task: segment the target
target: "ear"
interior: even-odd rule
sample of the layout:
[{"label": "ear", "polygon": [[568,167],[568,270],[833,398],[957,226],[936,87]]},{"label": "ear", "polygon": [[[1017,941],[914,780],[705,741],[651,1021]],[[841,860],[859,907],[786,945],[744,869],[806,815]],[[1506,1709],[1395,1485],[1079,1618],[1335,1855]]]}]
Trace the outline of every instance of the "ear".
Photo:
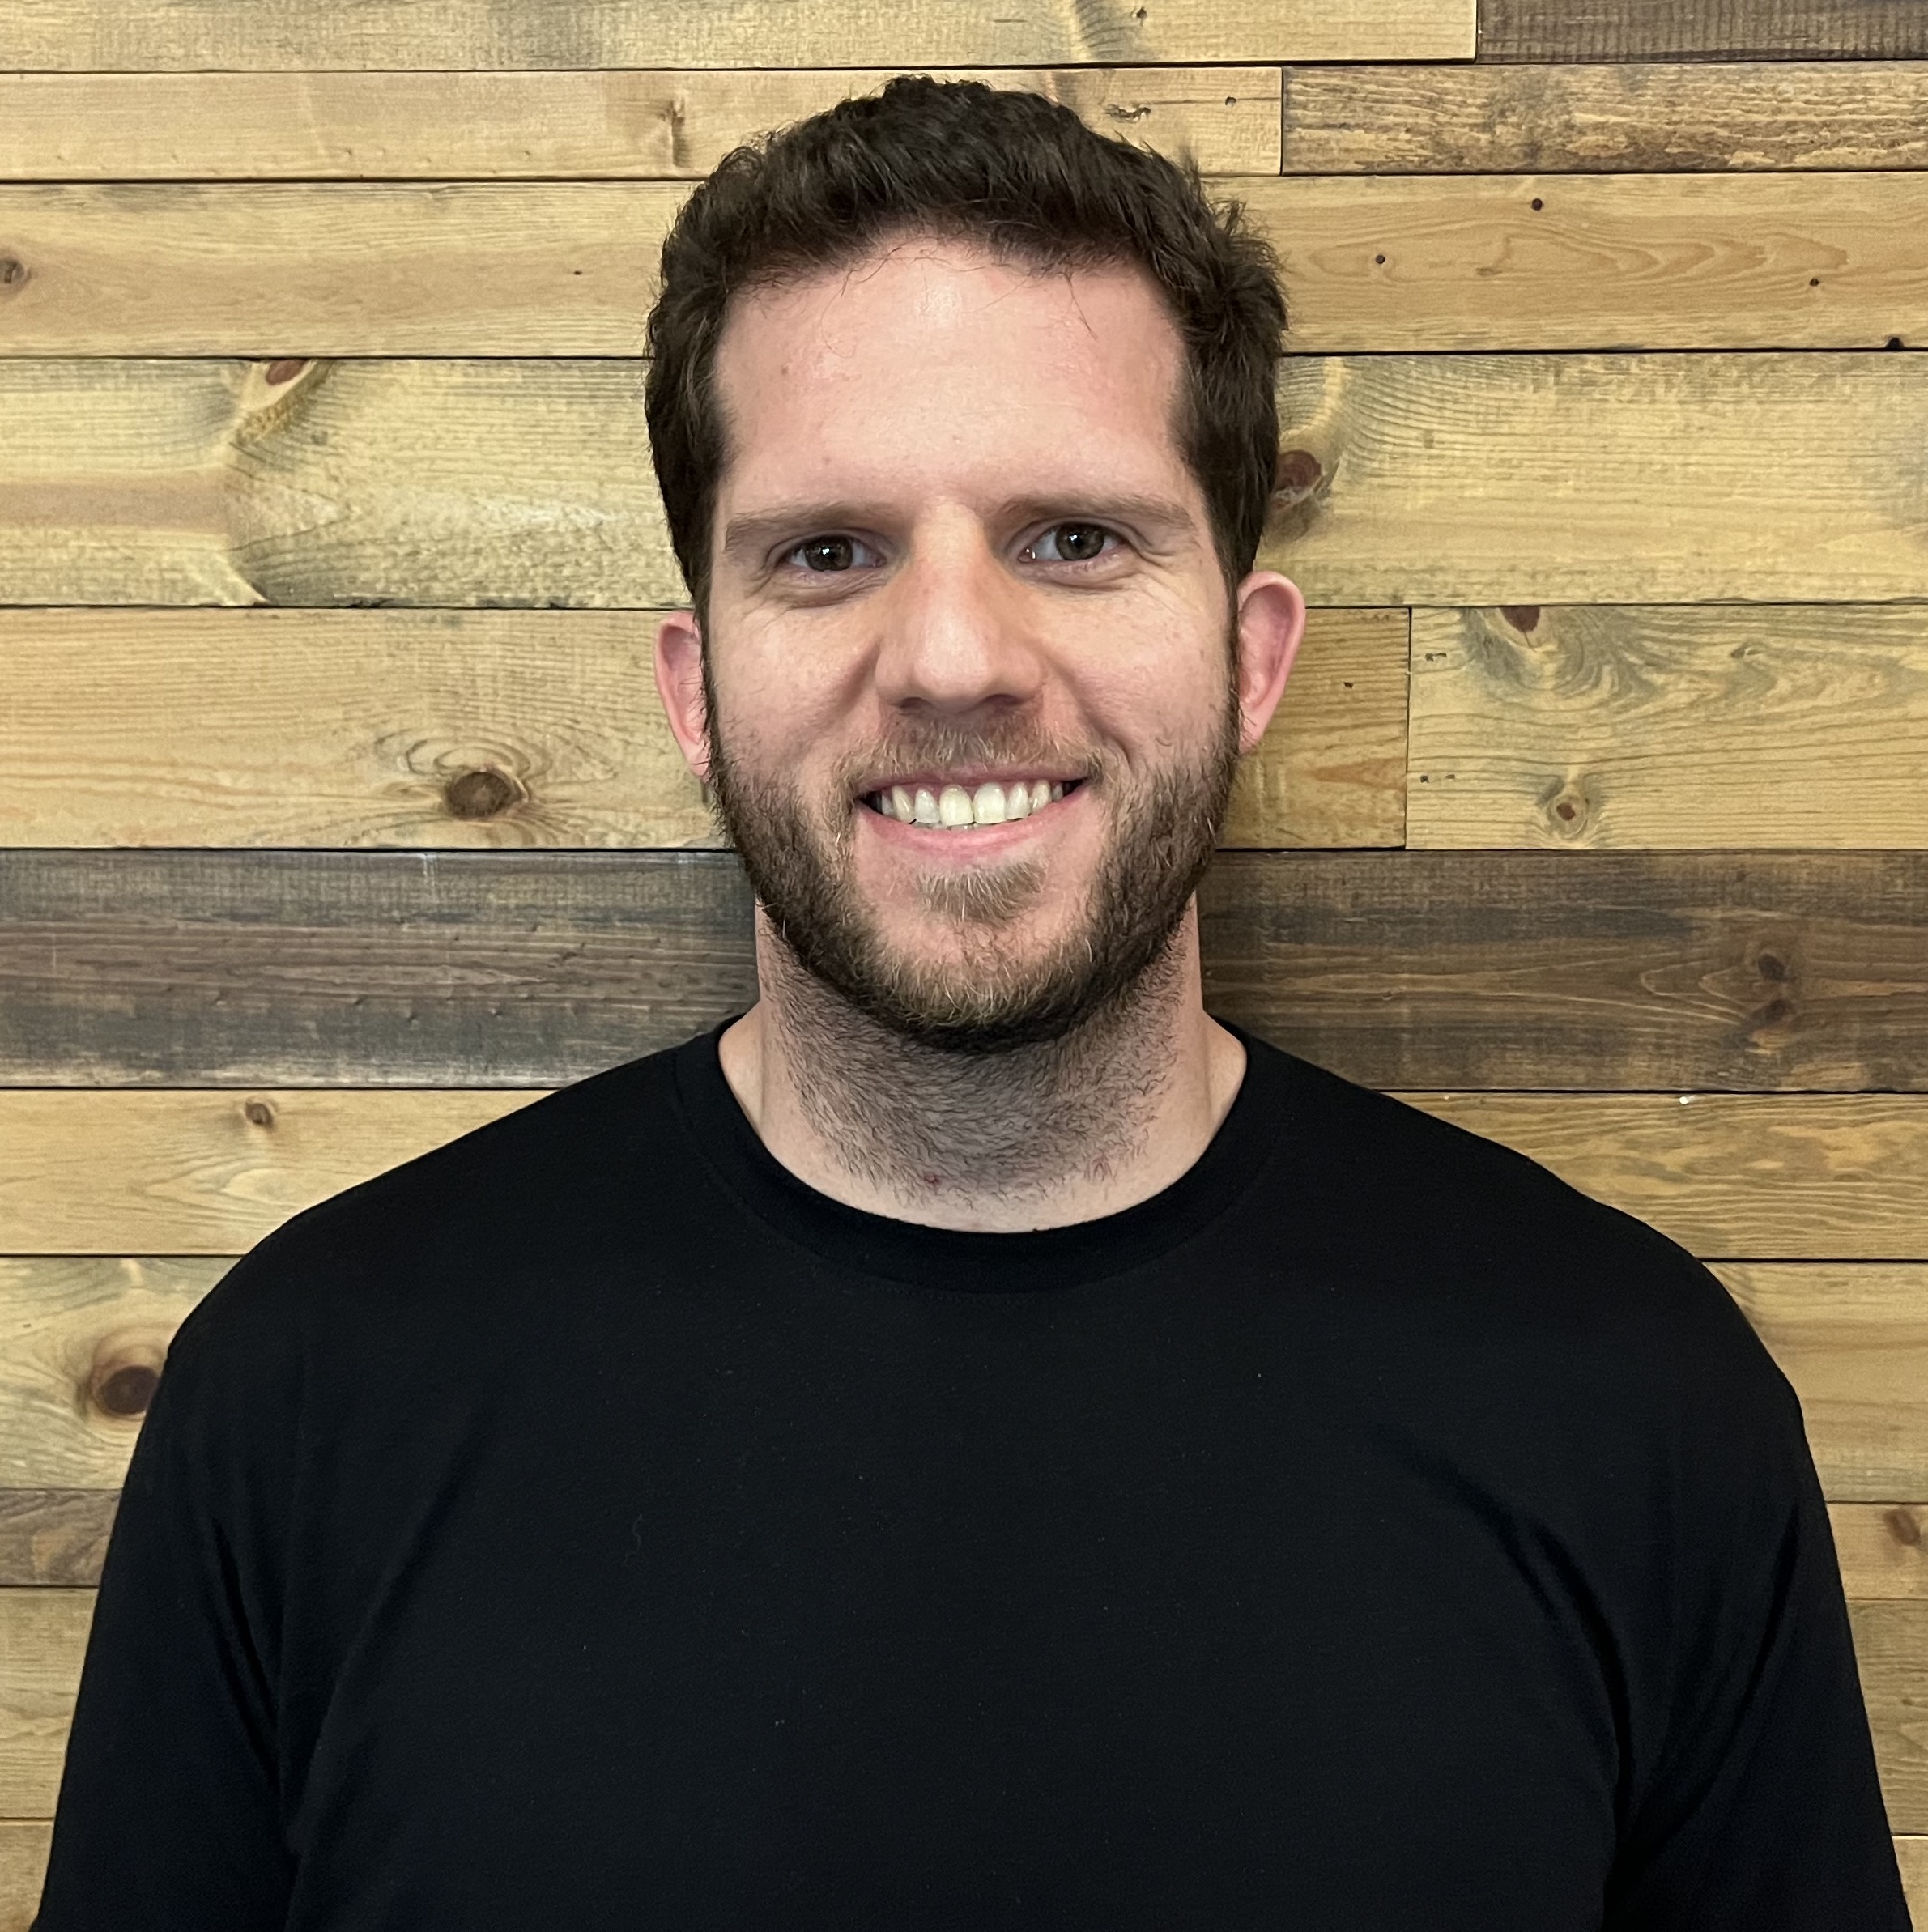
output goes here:
[{"label": "ear", "polygon": [[703,641],[699,623],[692,611],[679,611],[666,616],[657,628],[654,653],[654,672],[657,687],[670,727],[688,766],[700,783],[708,785],[711,761],[707,713],[703,683]]},{"label": "ear", "polygon": [[1238,691],[1241,721],[1239,751],[1242,755],[1254,750],[1263,737],[1279,701],[1303,638],[1306,614],[1304,598],[1296,585],[1276,572],[1255,572],[1243,578],[1236,592]]}]

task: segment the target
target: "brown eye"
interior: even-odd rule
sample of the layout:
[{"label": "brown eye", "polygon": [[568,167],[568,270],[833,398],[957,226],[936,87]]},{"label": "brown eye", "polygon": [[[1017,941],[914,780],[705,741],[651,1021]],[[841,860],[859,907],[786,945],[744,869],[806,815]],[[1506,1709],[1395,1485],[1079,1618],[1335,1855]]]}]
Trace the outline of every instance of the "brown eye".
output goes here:
[{"label": "brown eye", "polygon": [[854,559],[854,546],[849,538],[831,536],[811,539],[799,546],[795,554],[810,570],[820,572],[839,572],[849,569]]},{"label": "brown eye", "polygon": [[1092,523],[1067,522],[1053,527],[1031,547],[1033,556],[1045,562],[1079,562],[1094,560],[1103,555],[1112,533],[1104,526]]}]

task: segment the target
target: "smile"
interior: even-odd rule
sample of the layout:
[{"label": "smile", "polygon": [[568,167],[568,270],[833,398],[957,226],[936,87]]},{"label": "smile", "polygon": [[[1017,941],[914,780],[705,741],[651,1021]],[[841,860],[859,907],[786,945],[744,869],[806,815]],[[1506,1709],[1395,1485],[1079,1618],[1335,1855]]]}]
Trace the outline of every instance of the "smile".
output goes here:
[{"label": "smile", "polygon": [[954,830],[1004,823],[1026,818],[1066,795],[1082,781],[1039,779],[985,782],[971,789],[956,783],[938,786],[898,785],[865,794],[862,802],[883,816],[927,828]]}]

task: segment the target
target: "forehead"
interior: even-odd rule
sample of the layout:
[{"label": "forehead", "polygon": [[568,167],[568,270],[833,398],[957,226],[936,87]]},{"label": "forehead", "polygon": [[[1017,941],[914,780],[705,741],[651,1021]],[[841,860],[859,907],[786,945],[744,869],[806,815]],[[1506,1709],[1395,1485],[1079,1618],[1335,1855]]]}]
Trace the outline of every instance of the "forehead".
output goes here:
[{"label": "forehead", "polygon": [[967,245],[917,236],[892,245],[858,262],[745,296],[733,307],[719,349],[717,377],[731,451],[725,493],[760,490],[948,487],[1049,488],[1059,472],[1068,486],[1100,472],[1114,488],[1134,483],[1171,487],[1182,462],[1173,434],[1184,355],[1177,329],[1149,278],[1129,266],[1048,270],[998,259]]}]

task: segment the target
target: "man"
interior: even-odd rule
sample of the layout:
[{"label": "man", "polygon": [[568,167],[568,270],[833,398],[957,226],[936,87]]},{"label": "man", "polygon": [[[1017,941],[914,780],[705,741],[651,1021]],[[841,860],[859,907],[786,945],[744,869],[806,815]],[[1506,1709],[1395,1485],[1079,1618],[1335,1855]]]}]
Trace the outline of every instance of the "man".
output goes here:
[{"label": "man", "polygon": [[1202,1011],[1193,900],[1238,756],[1265,731],[1300,636],[1299,594],[1253,564],[1269,491],[1282,311],[1266,252],[1177,170],[1032,98],[906,80],[727,160],[666,245],[648,398],[655,459],[693,607],[661,627],[657,679],[680,744],[713,794],[757,892],[758,1004],[720,1032],[587,1081],[296,1219],[236,1268],[184,1327],[135,1459],[105,1574],[54,1840],[42,1932],[330,1928],[1306,1927],[1519,1932],[1905,1926],[1828,1527],[1793,1395],[1717,1283],[1667,1241],[1513,1155],[1212,1023]]}]

